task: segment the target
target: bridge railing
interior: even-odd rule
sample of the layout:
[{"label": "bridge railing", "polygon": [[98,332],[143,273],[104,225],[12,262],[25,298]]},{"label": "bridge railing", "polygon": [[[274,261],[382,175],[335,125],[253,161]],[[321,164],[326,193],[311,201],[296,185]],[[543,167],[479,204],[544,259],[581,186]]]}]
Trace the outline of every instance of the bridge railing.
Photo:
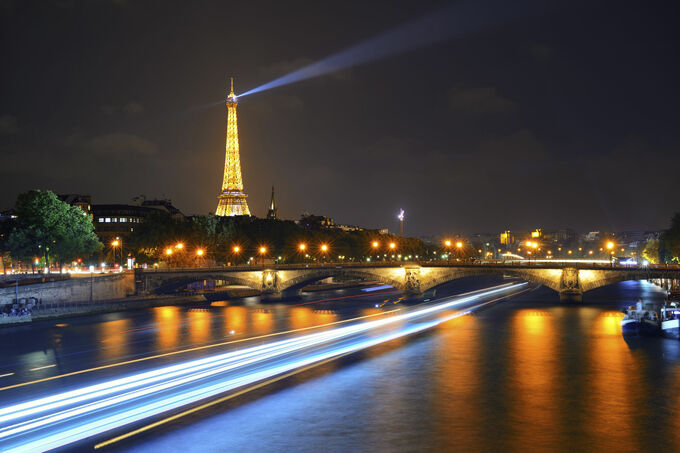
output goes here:
[{"label": "bridge railing", "polygon": [[340,262],[310,263],[238,265],[203,267],[177,267],[136,269],[137,272],[148,273],[214,272],[234,271],[251,271],[275,269],[280,270],[294,270],[344,268],[388,268],[413,266],[430,267],[465,268],[505,268],[509,269],[518,268],[563,268],[567,267],[581,269],[635,271],[668,270],[680,272],[680,264],[639,266],[597,263],[577,263],[557,260],[550,262],[537,262],[502,260],[452,261],[436,261],[418,261],[398,262],[394,261],[376,262]]}]

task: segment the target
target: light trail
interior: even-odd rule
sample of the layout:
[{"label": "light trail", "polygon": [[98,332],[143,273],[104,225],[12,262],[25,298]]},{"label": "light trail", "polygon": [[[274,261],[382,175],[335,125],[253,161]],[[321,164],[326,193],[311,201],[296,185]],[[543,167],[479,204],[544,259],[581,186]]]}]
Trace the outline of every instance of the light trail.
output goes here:
[{"label": "light trail", "polygon": [[[466,294],[421,308],[379,319],[358,323],[207,357],[130,375],[96,384],[0,408],[0,448],[6,451],[44,450],[59,447],[97,434],[200,401],[336,357],[429,329],[445,321],[465,314],[490,302],[485,302],[461,312],[437,317],[451,308],[502,293],[504,298],[519,291],[527,283],[503,285]],[[393,330],[384,334],[383,329]]]},{"label": "light trail", "polygon": [[[399,309],[392,310],[323,324],[262,335],[224,342],[214,343],[206,345],[179,350],[115,363],[76,371],[34,380],[2,387],[0,387],[0,391],[3,391],[35,384],[92,372],[141,362],[191,352],[240,343],[253,341],[266,338],[326,327],[379,316],[383,316],[401,310]],[[0,377],[13,375],[16,373],[8,373]]]},{"label": "light trail", "polygon": [[36,371],[45,369],[54,367],[57,365],[55,364],[49,364],[51,365],[42,366],[30,369],[27,371]]}]

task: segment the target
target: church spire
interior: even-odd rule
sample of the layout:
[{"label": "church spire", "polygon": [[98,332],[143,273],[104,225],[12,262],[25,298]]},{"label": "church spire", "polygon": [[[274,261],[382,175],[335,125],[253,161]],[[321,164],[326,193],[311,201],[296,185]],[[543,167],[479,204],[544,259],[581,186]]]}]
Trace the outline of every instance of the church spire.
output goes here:
[{"label": "church spire", "polygon": [[278,219],[278,210],[276,206],[275,197],[275,193],[274,186],[272,186],[271,200],[267,214],[267,219]]}]

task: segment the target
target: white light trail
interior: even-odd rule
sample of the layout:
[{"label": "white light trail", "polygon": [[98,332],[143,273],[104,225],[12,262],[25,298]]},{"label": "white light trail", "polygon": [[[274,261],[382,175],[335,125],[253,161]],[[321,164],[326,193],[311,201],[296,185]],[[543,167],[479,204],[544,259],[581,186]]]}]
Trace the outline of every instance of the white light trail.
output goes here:
[{"label": "white light trail", "polygon": [[[26,442],[9,446],[9,452],[15,449],[44,450],[69,444],[78,440],[229,391],[295,369],[433,327],[449,319],[467,314],[471,309],[435,320],[403,327],[395,332],[372,338],[351,340],[351,336],[440,312],[464,303],[526,285],[522,283],[501,285],[487,290],[478,291],[438,304],[381,319],[343,327],[182,363],[103,382],[98,384],[17,404],[0,409],[0,424],[15,421],[13,425],[0,427],[0,441],[18,441],[21,436],[27,437]],[[274,363],[263,370],[253,371],[248,367],[263,366],[272,361],[281,360],[287,355],[307,349],[322,347],[321,351],[310,350],[311,355],[282,363]],[[233,377],[218,375],[239,370],[247,374]],[[334,347],[332,341],[339,341],[341,345]],[[75,426],[63,425],[72,420]],[[95,418],[99,412],[106,416]],[[40,412],[46,415],[35,418]],[[109,409],[114,413],[101,412]],[[169,390],[177,393],[168,395]]]}]

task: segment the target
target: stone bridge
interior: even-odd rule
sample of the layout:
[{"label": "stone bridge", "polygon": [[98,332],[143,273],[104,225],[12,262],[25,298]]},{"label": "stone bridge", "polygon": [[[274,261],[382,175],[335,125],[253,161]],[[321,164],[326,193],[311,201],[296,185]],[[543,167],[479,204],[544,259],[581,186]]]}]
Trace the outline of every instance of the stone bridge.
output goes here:
[{"label": "stone bridge", "polygon": [[626,280],[657,279],[678,283],[680,279],[680,268],[642,268],[572,265],[462,264],[433,264],[429,263],[413,264],[350,264],[305,265],[243,266],[216,268],[156,269],[135,270],[136,294],[150,294],[168,292],[195,281],[206,280],[222,280],[230,284],[243,285],[267,294],[280,295],[284,292],[298,291],[303,287],[315,281],[335,276],[362,278],[383,283],[409,294],[414,295],[459,278],[484,275],[507,275],[549,287],[560,294],[561,299],[581,300],[582,294],[593,289]]}]

